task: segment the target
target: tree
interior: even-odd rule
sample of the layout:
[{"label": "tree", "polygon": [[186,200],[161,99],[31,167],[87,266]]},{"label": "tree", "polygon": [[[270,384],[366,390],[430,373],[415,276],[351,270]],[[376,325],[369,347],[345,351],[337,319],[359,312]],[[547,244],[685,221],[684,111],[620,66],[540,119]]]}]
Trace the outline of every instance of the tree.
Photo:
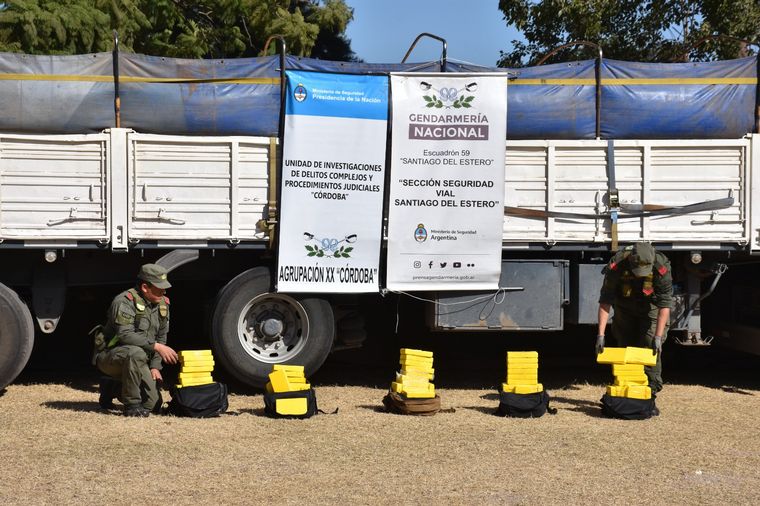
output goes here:
[{"label": "tree", "polygon": [[[535,63],[554,48],[573,41],[584,40],[599,44],[603,49],[605,57],[624,60],[657,62],[684,61],[690,57],[701,60],[725,59],[752,54],[757,51],[757,46],[748,46],[736,40],[760,41],[760,3],[753,0],[499,0],[499,6],[508,25],[513,25],[524,34],[525,41],[512,41],[513,51],[501,53],[499,66],[521,66]],[[581,47],[571,47],[557,53],[550,61],[563,61],[589,56],[588,50]]]},{"label": "tree", "polygon": [[216,58],[254,56],[261,54],[267,38],[274,34],[284,35],[290,54],[345,60],[356,59],[344,32],[354,12],[341,0],[68,0],[11,0],[0,4],[0,50],[38,54],[68,54],[106,51],[112,48],[112,29],[118,30],[122,49],[160,56],[195,58]]}]

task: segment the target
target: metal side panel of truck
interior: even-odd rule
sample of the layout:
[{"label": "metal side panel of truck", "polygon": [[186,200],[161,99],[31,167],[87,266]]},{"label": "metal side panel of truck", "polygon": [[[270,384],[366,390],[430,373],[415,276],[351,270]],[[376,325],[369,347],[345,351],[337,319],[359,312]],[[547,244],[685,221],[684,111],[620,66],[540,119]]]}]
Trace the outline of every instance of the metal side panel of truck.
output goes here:
[{"label": "metal side panel of truck", "polygon": [[[330,295],[306,297],[272,292],[267,221],[277,181],[269,181],[277,151],[273,138],[237,136],[215,137],[141,134],[128,129],[112,129],[94,135],[0,135],[0,252],[34,259],[3,271],[0,288],[0,386],[8,383],[20,372],[30,355],[35,325],[43,332],[53,332],[63,309],[66,285],[115,282],[107,274],[121,264],[138,265],[145,247],[164,252],[171,267],[184,264],[207,250],[219,253],[207,259],[202,274],[224,284],[217,295],[212,314],[211,344],[221,364],[240,380],[261,387],[273,363],[303,363],[312,374],[329,353],[342,317]],[[623,140],[615,142],[615,173],[621,204],[675,207],[728,197],[735,199],[730,207],[702,212],[620,219],[617,238],[624,244],[640,240],[652,241],[670,257],[679,291],[672,329],[683,331],[687,337],[699,339],[701,280],[711,275],[707,266],[693,263],[701,256],[720,260],[730,253],[749,254],[760,248],[758,237],[760,187],[758,135],[737,139],[701,140]],[[431,311],[431,327],[440,330],[560,330],[566,322],[593,323],[601,269],[609,254],[611,231],[607,217],[591,219],[542,218],[504,214],[502,296],[452,314],[437,304]],[[607,211],[608,176],[607,141],[583,140],[508,141],[505,168],[505,205],[522,209],[595,215]],[[469,299],[474,294],[432,293],[439,301]],[[225,253],[253,251],[238,257],[245,265],[237,270]],[[79,251],[96,251],[99,260],[77,258]],[[346,325],[355,332],[360,318]],[[544,302],[542,311],[535,310],[537,300]]]}]

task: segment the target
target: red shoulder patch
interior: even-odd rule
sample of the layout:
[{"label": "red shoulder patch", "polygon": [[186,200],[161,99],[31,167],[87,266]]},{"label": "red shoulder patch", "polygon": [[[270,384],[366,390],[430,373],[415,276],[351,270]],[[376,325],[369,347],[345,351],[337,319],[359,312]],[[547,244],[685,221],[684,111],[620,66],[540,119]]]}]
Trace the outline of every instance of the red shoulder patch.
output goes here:
[{"label": "red shoulder patch", "polygon": [[163,298],[166,303],[166,304],[170,304],[170,301],[168,297],[166,296],[163,297]]},{"label": "red shoulder patch", "polygon": [[131,292],[127,291],[129,292],[126,292],[126,297],[131,301],[135,300]]},{"label": "red shoulder patch", "polygon": [[658,272],[661,276],[665,275],[668,271],[667,267],[664,265],[663,265],[658,268]]},{"label": "red shoulder patch", "polygon": [[642,290],[644,294],[648,296],[652,294],[655,291],[651,288],[646,288]]},{"label": "red shoulder patch", "polygon": [[612,270],[616,270],[619,264],[613,261],[612,261],[609,266],[610,269]]}]

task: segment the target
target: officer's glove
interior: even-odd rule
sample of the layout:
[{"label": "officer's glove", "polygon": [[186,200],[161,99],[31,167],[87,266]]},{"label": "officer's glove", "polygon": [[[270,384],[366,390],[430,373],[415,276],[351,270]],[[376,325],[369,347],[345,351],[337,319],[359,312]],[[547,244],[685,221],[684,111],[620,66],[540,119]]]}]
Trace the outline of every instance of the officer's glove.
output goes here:
[{"label": "officer's glove", "polygon": [[652,349],[654,354],[659,355],[662,351],[662,336],[654,336],[653,340],[652,341]]},{"label": "officer's glove", "polygon": [[601,354],[604,350],[605,336],[603,335],[599,335],[597,336],[596,345],[596,352],[597,354]]}]

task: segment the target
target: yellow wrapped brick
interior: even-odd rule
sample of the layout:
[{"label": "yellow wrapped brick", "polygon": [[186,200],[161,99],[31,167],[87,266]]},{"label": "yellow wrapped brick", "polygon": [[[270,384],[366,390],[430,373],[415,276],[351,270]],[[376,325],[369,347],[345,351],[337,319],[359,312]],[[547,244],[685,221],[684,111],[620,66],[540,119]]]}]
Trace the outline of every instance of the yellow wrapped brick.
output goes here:
[{"label": "yellow wrapped brick", "polygon": [[617,386],[615,385],[608,385],[606,390],[608,395],[618,397],[626,397],[628,386],[626,385]]},{"label": "yellow wrapped brick", "polygon": [[179,373],[179,379],[190,379],[207,378],[211,378],[210,372],[184,372],[184,371]]},{"label": "yellow wrapped brick", "polygon": [[643,378],[623,377],[616,377],[613,383],[615,386],[632,385],[648,385],[648,379],[645,375]]},{"label": "yellow wrapped brick", "polygon": [[212,372],[214,368],[213,365],[211,366],[182,366],[181,368],[181,372],[189,373],[202,372]]},{"label": "yellow wrapped brick", "polygon": [[434,380],[434,370],[432,369],[428,372],[420,371],[413,369],[409,370],[405,369],[401,369],[397,374],[413,377],[421,377],[426,378],[429,380]]},{"label": "yellow wrapped brick", "polygon": [[404,360],[400,360],[400,365],[403,367],[417,367],[427,369],[431,369],[433,366],[433,360],[426,361],[422,360],[412,360],[408,359]]},{"label": "yellow wrapped brick", "polygon": [[528,394],[539,393],[543,391],[543,385],[539,383],[533,384],[518,384],[502,383],[502,391],[507,393],[524,394]]},{"label": "yellow wrapped brick", "polygon": [[507,351],[507,360],[518,358],[529,358],[538,359],[538,352],[534,351],[521,351],[523,352],[515,351]]},{"label": "yellow wrapped brick", "polygon": [[180,357],[179,361],[181,365],[198,366],[206,366],[208,365],[213,366],[216,362],[210,357],[205,359],[197,358],[184,358]]},{"label": "yellow wrapped brick", "polygon": [[429,388],[425,389],[419,388],[405,388],[402,393],[408,398],[434,398],[436,394],[434,385],[430,384]]},{"label": "yellow wrapped brick", "polygon": [[291,391],[290,383],[284,371],[280,370],[276,370],[268,375],[274,392],[278,393]]},{"label": "yellow wrapped brick", "polygon": [[430,383],[427,377],[419,377],[404,375],[397,374],[396,378],[396,382],[404,385],[411,386],[426,386]]},{"label": "yellow wrapped brick", "polygon": [[185,358],[200,359],[213,358],[212,351],[210,350],[181,350],[178,354],[180,358]]},{"label": "yellow wrapped brick", "polygon": [[300,365],[275,364],[273,367],[273,371],[283,371],[287,373],[293,372],[296,373],[304,374],[304,366]]},{"label": "yellow wrapped brick", "polygon": [[402,356],[410,356],[428,358],[433,358],[433,352],[406,348],[402,348],[400,351]]},{"label": "yellow wrapped brick", "polygon": [[597,355],[597,363],[610,364],[626,364],[626,348],[612,347],[605,347],[602,353]]},{"label": "yellow wrapped brick", "polygon": [[303,397],[298,398],[278,399],[275,400],[275,411],[281,415],[304,415],[308,409],[308,405],[307,398]]},{"label": "yellow wrapped brick", "polygon": [[532,384],[536,382],[538,378],[537,372],[529,373],[519,373],[507,372],[507,382],[511,384],[519,384],[525,382]]},{"label": "yellow wrapped brick", "polygon": [[612,371],[613,375],[628,374],[632,373],[637,374],[645,374],[644,366],[640,364],[612,364]]},{"label": "yellow wrapped brick", "polygon": [[656,365],[657,357],[655,353],[650,348],[628,347],[626,350],[626,364],[639,364],[647,366],[652,366]]},{"label": "yellow wrapped brick", "polygon": [[180,378],[179,385],[182,386],[191,386],[204,385],[214,383],[213,379],[209,375],[208,378],[181,379]]},{"label": "yellow wrapped brick", "polygon": [[626,397],[636,399],[641,399],[646,400],[651,398],[651,389],[649,386],[641,385],[628,385],[627,390]]}]

